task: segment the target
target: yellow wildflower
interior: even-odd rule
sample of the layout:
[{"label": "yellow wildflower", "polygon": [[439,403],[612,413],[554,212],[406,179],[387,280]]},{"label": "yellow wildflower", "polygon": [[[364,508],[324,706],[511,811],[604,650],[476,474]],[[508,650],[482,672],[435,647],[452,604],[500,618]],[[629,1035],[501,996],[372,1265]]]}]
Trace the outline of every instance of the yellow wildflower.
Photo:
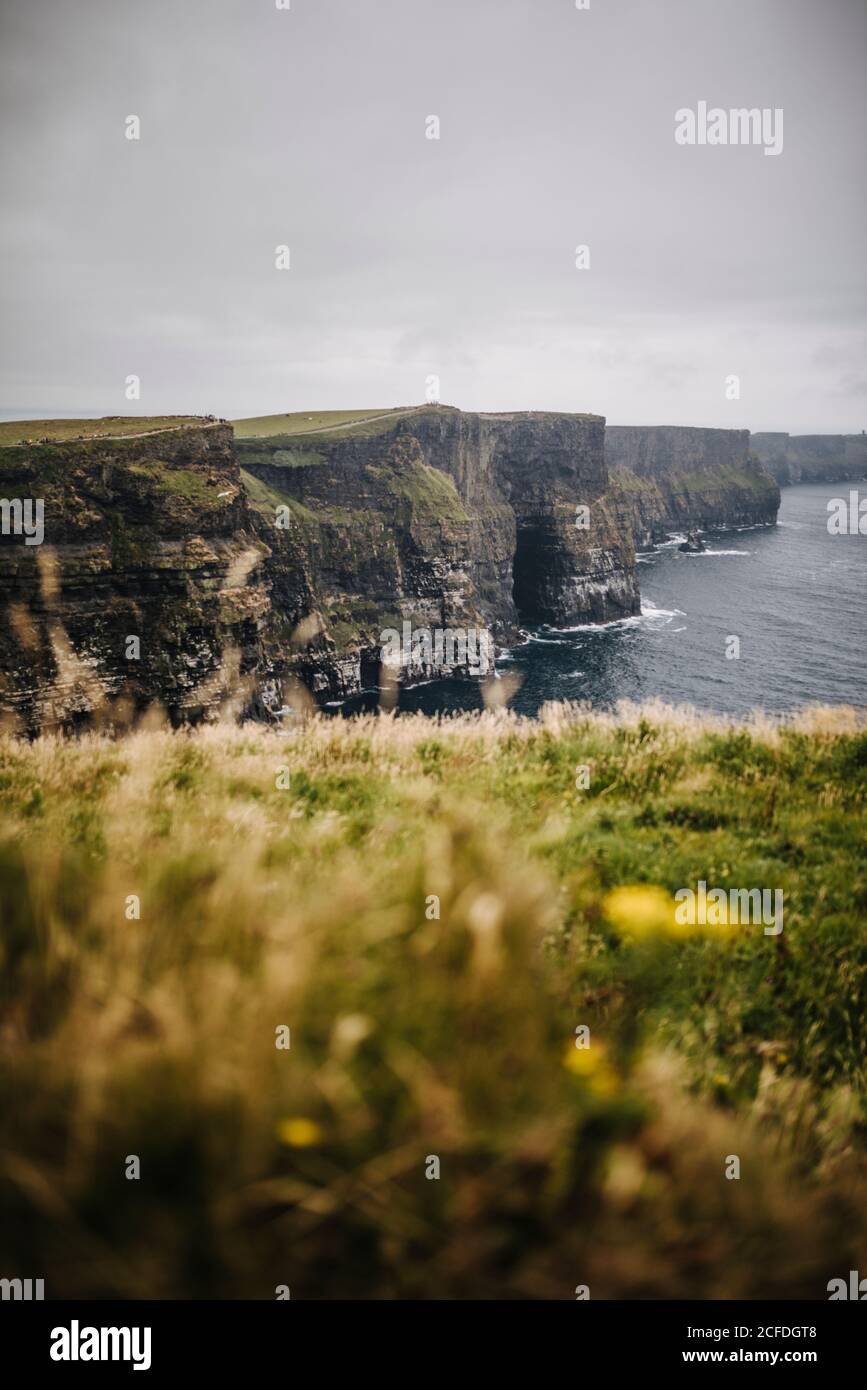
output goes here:
[{"label": "yellow wildflower", "polygon": [[622,935],[638,939],[665,934],[682,934],[684,929],[675,922],[675,903],[668,893],[660,886],[648,884],[635,884],[617,887],[607,894],[602,904],[604,915],[612,926]]},{"label": "yellow wildflower", "polygon": [[306,1148],[316,1146],[322,1140],[322,1129],[316,1122],[304,1117],[292,1117],[281,1120],[277,1126],[277,1135],[281,1143],[291,1148]]},{"label": "yellow wildflower", "polygon": [[592,1041],[588,1047],[577,1048],[572,1040],[567,1046],[562,1064],[571,1072],[585,1081],[591,1092],[598,1097],[606,1097],[616,1092],[620,1084],[618,1075],[608,1059],[606,1049],[602,1042]]}]

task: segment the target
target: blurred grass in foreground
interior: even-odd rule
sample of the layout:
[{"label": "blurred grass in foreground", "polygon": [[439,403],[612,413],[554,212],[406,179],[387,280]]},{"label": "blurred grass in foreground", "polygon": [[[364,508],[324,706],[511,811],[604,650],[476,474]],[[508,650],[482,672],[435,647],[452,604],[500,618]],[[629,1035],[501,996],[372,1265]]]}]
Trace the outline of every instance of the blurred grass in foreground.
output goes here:
[{"label": "blurred grass in foreground", "polygon": [[[827,1280],[867,1266],[867,950],[864,839],[867,736],[853,711],[812,710],[785,727],[759,720],[746,727],[648,705],[605,716],[553,705],[536,724],[503,712],[439,722],[419,718],[312,719],[285,738],[251,726],[0,744],[0,1276],[45,1277],[48,1297],[271,1297],[282,1283],[297,1297],[571,1297],[587,1283],[592,1297],[826,1297]],[[619,886],[646,884],[670,894],[701,879],[714,886],[784,888],[786,929],[775,939],[756,926],[675,936],[652,928],[663,894],[610,894]],[[591,1048],[575,1050],[575,1027],[590,1026]],[[726,1157],[740,1156],[741,1180],[725,1179]],[[590,767],[590,788],[575,790],[575,767]],[[130,1154],[141,1157],[141,1180],[125,1179]],[[274,1047],[279,1025],[291,1028],[291,1049]],[[141,898],[140,921],[124,915],[131,894]],[[440,1158],[440,1180],[424,1176],[430,1155]],[[620,919],[634,910],[642,928],[631,935]],[[440,920],[425,915],[429,895],[440,898]]]}]

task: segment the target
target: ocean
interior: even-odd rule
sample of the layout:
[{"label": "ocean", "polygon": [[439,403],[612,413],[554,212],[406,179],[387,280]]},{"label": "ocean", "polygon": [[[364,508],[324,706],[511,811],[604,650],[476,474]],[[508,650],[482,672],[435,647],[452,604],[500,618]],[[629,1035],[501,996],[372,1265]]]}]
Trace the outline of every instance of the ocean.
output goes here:
[{"label": "ocean", "polygon": [[[522,682],[509,707],[531,717],[549,700],[579,700],[608,709],[622,699],[637,701],[654,698],[740,716],[758,708],[781,713],[812,703],[867,703],[867,535],[829,535],[827,502],[832,498],[847,498],[855,483],[797,485],[783,489],[777,526],[702,533],[708,550],[697,555],[679,552],[681,536],[638,558],[643,614],[613,623],[567,630],[534,628],[526,641],[498,659],[498,671],[514,673]],[[447,712],[482,708],[481,692],[476,682],[448,679],[401,689],[400,711]],[[377,694],[368,692],[340,707],[343,714],[376,706]],[[726,657],[736,647],[730,639],[738,638],[739,657]]]}]

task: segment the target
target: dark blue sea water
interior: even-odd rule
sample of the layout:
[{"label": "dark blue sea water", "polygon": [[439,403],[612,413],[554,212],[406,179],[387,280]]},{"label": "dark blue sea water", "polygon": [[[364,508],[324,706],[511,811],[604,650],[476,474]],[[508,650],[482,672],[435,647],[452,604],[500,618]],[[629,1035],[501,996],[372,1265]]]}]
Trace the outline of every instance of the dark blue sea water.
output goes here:
[{"label": "dark blue sea water", "polygon": [[[830,536],[827,527],[829,498],[846,497],[857,484],[804,484],[783,489],[778,524],[769,528],[703,533],[708,550],[698,556],[679,552],[677,539],[638,560],[644,613],[618,623],[569,631],[534,629],[528,641],[497,662],[500,671],[517,673],[522,684],[509,706],[531,716],[549,699],[577,699],[608,708],[620,699],[643,700],[655,697],[721,712],[744,714],[758,707],[784,712],[809,703],[867,703],[867,535]],[[481,708],[479,685],[463,681],[442,681],[401,690],[400,711],[442,712]],[[726,659],[726,641],[732,635],[740,638],[740,659]],[[346,714],[377,701],[362,697],[342,708]]]}]

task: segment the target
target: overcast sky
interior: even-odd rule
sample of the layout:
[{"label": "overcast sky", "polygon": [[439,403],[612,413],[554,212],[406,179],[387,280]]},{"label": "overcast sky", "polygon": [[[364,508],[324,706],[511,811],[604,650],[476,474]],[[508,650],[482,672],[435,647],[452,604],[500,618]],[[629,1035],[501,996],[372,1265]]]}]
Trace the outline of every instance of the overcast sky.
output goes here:
[{"label": "overcast sky", "polygon": [[[826,433],[867,429],[864,136],[867,125],[867,0],[591,0],[587,11],[570,0],[292,0],[289,11],[265,0],[0,0],[0,122],[2,126],[2,414],[8,416],[206,412],[233,417],[300,409],[374,407],[423,401],[427,376],[440,376],[442,400],[466,409],[591,409],[614,423],[677,423]],[[703,102],[720,107],[783,108],[784,145],[776,158],[756,146],[681,146],[674,139],[676,110]],[[124,399],[125,378],[141,376],[141,402]],[[290,246],[291,270],[275,269],[275,246]],[[141,120],[140,141],[124,138],[131,113]],[[579,243],[590,247],[590,269],[574,266]],[[740,377],[740,400],[726,399],[728,376]],[[425,138],[430,115],[440,119],[440,140]]]}]

